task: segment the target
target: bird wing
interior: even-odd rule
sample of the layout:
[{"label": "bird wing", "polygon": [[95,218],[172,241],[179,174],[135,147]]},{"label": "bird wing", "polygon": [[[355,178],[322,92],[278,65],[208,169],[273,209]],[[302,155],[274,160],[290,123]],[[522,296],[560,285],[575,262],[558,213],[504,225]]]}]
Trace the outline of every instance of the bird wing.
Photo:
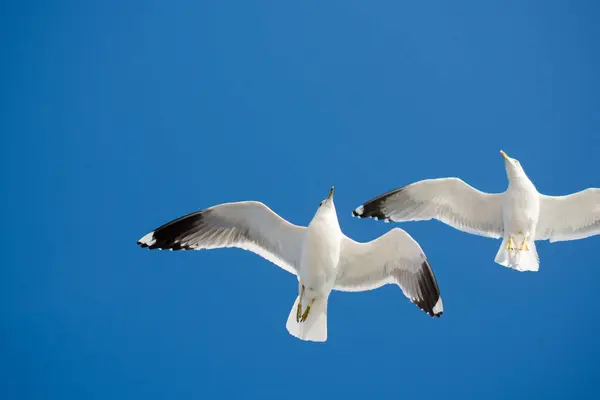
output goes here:
[{"label": "bird wing", "polygon": [[443,311],[443,305],[436,279],[427,259],[418,243],[407,233],[403,229],[396,228],[370,242],[366,243],[358,243],[344,235],[342,240],[338,268],[338,273],[334,289],[341,291],[365,291],[374,289],[389,283],[394,283],[398,285],[406,297],[431,316],[440,316]]},{"label": "bird wing", "polygon": [[437,179],[423,180],[389,192],[375,198],[355,209],[353,215],[361,218],[368,217],[396,222],[429,220],[435,218],[455,228],[465,232],[495,238],[503,237],[503,220],[502,216],[503,194],[490,194],[479,191],[458,178],[443,178]]},{"label": "bird wing", "polygon": [[536,230],[536,240],[544,240],[548,239],[552,242],[582,239],[593,235],[600,234],[600,189],[596,188],[591,188],[566,196],[552,196],[540,195],[540,211],[539,218]]},{"label": "bird wing", "polygon": [[196,250],[235,247],[251,251],[272,262],[290,273],[297,275],[301,254],[301,248],[306,228],[289,223],[262,203],[254,201],[246,201],[217,205],[182,217],[168,223],[147,234],[136,243],[142,247],[152,249],[185,250]]}]

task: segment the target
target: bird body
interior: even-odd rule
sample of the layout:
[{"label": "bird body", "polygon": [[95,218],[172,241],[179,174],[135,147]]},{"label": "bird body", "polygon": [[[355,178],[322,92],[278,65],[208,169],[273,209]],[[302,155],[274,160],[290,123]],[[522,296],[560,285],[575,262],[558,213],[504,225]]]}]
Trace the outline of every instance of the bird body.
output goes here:
[{"label": "bird body", "polygon": [[304,241],[302,248],[302,256],[299,273],[300,280],[305,286],[307,293],[307,297],[320,296],[327,296],[333,288],[336,278],[340,252],[342,233],[337,218],[333,202],[330,202],[320,207],[307,228]]},{"label": "bird body", "polygon": [[321,203],[315,215],[307,227],[302,246],[302,253],[298,272],[299,284],[299,294],[290,312],[286,326],[289,332],[294,336],[316,341],[324,341],[327,337],[327,301],[336,281],[342,235],[333,201],[329,199]]},{"label": "bird body", "polygon": [[539,269],[539,259],[535,245],[535,235],[537,222],[539,218],[539,209],[540,197],[534,185],[524,174],[513,174],[507,190],[503,195],[502,215],[503,227],[503,241],[498,251],[495,261],[503,266],[512,267],[520,271],[530,270],[535,271]]},{"label": "bird body", "polygon": [[374,289],[387,284],[397,284],[407,298],[431,316],[439,317],[443,312],[443,305],[435,277],[427,259],[417,242],[404,231],[396,228],[369,243],[358,243],[344,235],[340,228],[333,200],[333,187],[328,197],[321,202],[313,218],[307,227],[292,224],[279,216],[262,203],[254,201],[221,204],[182,217],[165,224],[142,237],[137,243],[143,248],[177,250],[197,250],[236,247],[251,251],[270,261],[296,276],[298,280],[298,294],[289,314],[286,326],[290,334],[303,340],[324,342],[327,338],[327,310],[328,298],[332,290],[345,291],[362,291]]},{"label": "bird body", "polygon": [[539,259],[535,244],[535,240],[547,240],[554,241],[582,239],[600,233],[600,189],[592,188],[566,196],[548,196],[539,193],[524,171],[518,160],[508,157],[502,150],[509,184],[506,192],[494,194],[481,192],[457,178],[447,178],[423,180],[389,192],[379,196],[353,210],[353,215],[360,218],[367,217],[397,222],[437,219],[457,229],[469,233],[503,240],[495,259],[496,263],[521,271],[537,271],[539,267]]}]

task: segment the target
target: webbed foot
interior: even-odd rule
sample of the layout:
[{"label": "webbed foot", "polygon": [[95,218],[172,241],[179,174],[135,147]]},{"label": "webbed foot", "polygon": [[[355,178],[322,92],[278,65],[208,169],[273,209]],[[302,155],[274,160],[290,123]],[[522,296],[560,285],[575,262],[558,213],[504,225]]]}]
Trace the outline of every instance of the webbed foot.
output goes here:
[{"label": "webbed foot", "polygon": [[297,307],[296,320],[298,324],[301,320],[303,316],[302,309],[302,305],[303,297],[305,289],[304,285],[301,285],[301,287],[298,304]]},{"label": "webbed foot", "polygon": [[507,245],[507,250],[515,250],[514,240],[513,242],[512,236],[509,236],[508,242]]},{"label": "webbed foot", "polygon": [[309,314],[311,307],[314,302],[314,298],[307,306],[304,312],[301,317],[300,322],[305,322]]}]

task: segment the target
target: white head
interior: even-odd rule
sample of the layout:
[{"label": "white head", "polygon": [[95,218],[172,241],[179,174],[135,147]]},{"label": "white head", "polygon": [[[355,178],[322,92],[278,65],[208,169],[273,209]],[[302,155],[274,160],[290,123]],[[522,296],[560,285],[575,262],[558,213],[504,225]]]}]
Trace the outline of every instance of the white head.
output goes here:
[{"label": "white head", "polygon": [[321,201],[314,217],[313,216],[313,221],[320,220],[324,220],[328,222],[328,223],[332,223],[333,219],[337,224],[337,215],[333,199],[334,187],[332,186],[330,190],[327,198]]},{"label": "white head", "polygon": [[525,179],[529,181],[529,179],[525,173],[519,161],[513,158],[510,158],[505,152],[501,150],[500,152],[503,157],[505,161],[505,166],[507,175],[509,182],[517,180]]}]

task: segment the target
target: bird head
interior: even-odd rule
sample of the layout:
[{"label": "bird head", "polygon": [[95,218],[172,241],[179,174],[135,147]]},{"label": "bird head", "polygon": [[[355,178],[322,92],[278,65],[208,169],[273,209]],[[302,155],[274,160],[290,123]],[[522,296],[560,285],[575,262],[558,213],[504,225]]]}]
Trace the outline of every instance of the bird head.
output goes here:
[{"label": "bird head", "polygon": [[516,179],[523,178],[528,179],[519,161],[515,159],[510,157],[502,150],[500,152],[505,162],[505,166],[507,174],[509,181]]},{"label": "bird head", "polygon": [[338,221],[337,214],[333,200],[334,187],[331,187],[329,194],[325,199],[321,201],[317,210],[314,216],[309,225],[317,225],[321,226],[336,227],[339,231],[339,225]]},{"label": "bird head", "polygon": [[324,206],[330,208],[336,208],[334,207],[333,198],[334,190],[334,186],[332,186],[326,199],[322,200],[319,205],[319,209],[323,208]]},{"label": "bird head", "polygon": [[327,197],[319,203],[319,205],[314,217],[315,219],[324,220],[322,219],[329,220],[335,218],[337,221],[337,215],[333,199],[334,187],[332,186]]}]

